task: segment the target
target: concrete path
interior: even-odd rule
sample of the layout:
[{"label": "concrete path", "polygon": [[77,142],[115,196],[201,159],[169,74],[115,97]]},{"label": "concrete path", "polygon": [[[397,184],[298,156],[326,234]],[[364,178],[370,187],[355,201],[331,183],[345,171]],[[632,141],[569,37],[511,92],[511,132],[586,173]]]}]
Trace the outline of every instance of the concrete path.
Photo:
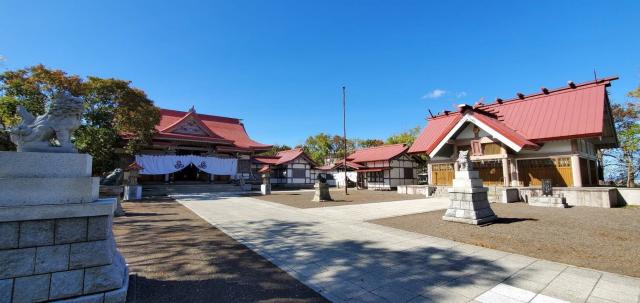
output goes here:
[{"label": "concrete path", "polygon": [[427,199],[309,209],[299,209],[251,198],[203,194],[175,196],[178,201],[224,232],[266,258],[330,300],[336,302],[548,302],[640,302],[640,279],[576,267],[404,231],[364,222],[368,220],[446,208],[447,199]]}]

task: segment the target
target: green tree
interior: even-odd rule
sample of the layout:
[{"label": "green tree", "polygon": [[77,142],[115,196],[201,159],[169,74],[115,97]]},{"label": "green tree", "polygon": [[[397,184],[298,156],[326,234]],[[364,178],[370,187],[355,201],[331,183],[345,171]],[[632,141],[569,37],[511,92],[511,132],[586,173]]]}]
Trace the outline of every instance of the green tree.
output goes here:
[{"label": "green tree", "polygon": [[275,146],[274,144],[270,150],[263,153],[260,155],[271,156],[275,156],[278,152],[291,149],[291,147],[287,145],[278,145],[276,144]]},{"label": "green tree", "polygon": [[[603,155],[607,158],[606,165],[614,179],[620,181],[624,180],[627,187],[634,187],[634,181],[638,176],[640,172],[640,125],[639,121],[640,115],[640,103],[631,101],[624,104],[612,104],[612,114],[620,148],[607,151]],[[627,95],[633,98],[640,98],[640,87]]]},{"label": "green tree", "polygon": [[421,129],[420,125],[415,127],[410,129],[404,132],[399,133],[391,136],[387,138],[386,143],[387,144],[404,144],[411,145],[416,139],[420,133]]},{"label": "green tree", "polygon": [[[91,77],[84,79],[76,75],[69,75],[60,70],[51,70],[42,65],[38,65],[0,74],[0,120],[4,129],[8,128],[18,121],[15,115],[17,105],[22,105],[34,115],[39,115],[45,112],[50,98],[59,92],[65,91],[85,99],[85,109],[81,127],[73,134],[74,143],[80,151],[93,155],[94,171],[98,173],[113,169],[117,164],[116,148],[122,147],[126,154],[133,155],[143,145],[149,142],[160,119],[159,111],[142,90],[131,87],[129,81]],[[5,137],[0,137],[0,145],[15,148]]]},{"label": "green tree", "polygon": [[346,141],[346,151],[345,151],[345,147],[344,136],[334,135],[332,138],[332,151],[331,157],[337,159],[343,159],[346,152],[348,155],[353,152],[356,148],[355,141],[348,139]]},{"label": "green tree", "polygon": [[356,148],[357,149],[374,147],[383,145],[386,143],[385,142],[379,139],[354,139],[354,144]]},{"label": "green tree", "polygon": [[333,154],[334,150],[332,149],[334,148],[332,138],[330,135],[324,133],[320,133],[313,136],[309,136],[305,141],[303,148],[305,152],[310,157],[317,163],[321,165],[325,163],[325,159],[329,156]]}]

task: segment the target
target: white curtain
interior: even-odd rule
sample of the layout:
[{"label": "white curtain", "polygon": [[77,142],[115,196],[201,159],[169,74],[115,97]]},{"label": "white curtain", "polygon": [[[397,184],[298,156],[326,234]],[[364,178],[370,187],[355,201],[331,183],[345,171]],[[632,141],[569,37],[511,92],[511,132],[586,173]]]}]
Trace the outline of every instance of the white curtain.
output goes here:
[{"label": "white curtain", "polygon": [[[333,173],[334,179],[336,180],[336,184],[339,186],[344,186],[344,172],[336,172],[338,173]],[[349,171],[348,173],[347,171],[347,177],[350,181],[355,182],[357,182],[357,172],[353,171]]]},{"label": "white curtain", "polygon": [[144,168],[138,173],[146,175],[150,175],[167,174],[179,171],[191,164],[195,165],[199,170],[216,175],[226,175],[235,176],[237,172],[237,159],[233,158],[201,157],[203,156],[187,155],[180,156],[170,155],[163,155],[159,156],[149,155],[136,155],[136,163]]}]

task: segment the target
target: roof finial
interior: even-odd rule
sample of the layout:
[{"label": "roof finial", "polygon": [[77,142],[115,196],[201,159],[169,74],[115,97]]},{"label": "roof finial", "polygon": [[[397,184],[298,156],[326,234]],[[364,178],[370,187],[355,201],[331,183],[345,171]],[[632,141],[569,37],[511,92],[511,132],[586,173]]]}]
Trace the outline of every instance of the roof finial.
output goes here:
[{"label": "roof finial", "polygon": [[196,113],[195,106],[192,105],[192,106],[189,110],[190,113]]}]

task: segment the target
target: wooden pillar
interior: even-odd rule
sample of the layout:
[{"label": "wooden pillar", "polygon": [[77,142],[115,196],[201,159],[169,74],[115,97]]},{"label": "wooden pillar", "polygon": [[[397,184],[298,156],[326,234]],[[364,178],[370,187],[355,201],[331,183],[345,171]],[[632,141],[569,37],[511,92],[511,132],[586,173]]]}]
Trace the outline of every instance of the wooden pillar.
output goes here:
[{"label": "wooden pillar", "polygon": [[582,187],[583,185],[581,173],[581,168],[580,159],[578,155],[572,155],[571,158],[572,175],[573,181],[573,187]]},{"label": "wooden pillar", "polygon": [[509,161],[509,165],[511,168],[511,186],[519,186],[520,184],[520,171],[518,171],[518,163],[516,159],[511,159],[511,161]]},{"label": "wooden pillar", "polygon": [[585,183],[591,186],[593,186],[592,181],[593,180],[592,175],[591,164],[592,160],[587,160],[587,171],[588,179]]},{"label": "wooden pillar", "polygon": [[595,177],[596,183],[592,185],[600,185],[600,177],[601,179],[600,172],[600,161],[596,160],[593,161],[595,161],[595,165],[594,165],[596,177],[596,179]]},{"label": "wooden pillar", "polygon": [[502,161],[502,171],[504,182],[503,180],[503,185],[506,187],[510,186],[510,171],[509,162],[507,158],[503,158]]},{"label": "wooden pillar", "polygon": [[454,144],[453,147],[453,154],[451,159],[453,160],[454,166],[454,171],[457,171],[458,169],[458,164],[456,160],[457,159],[459,155],[458,154],[458,146]]}]

